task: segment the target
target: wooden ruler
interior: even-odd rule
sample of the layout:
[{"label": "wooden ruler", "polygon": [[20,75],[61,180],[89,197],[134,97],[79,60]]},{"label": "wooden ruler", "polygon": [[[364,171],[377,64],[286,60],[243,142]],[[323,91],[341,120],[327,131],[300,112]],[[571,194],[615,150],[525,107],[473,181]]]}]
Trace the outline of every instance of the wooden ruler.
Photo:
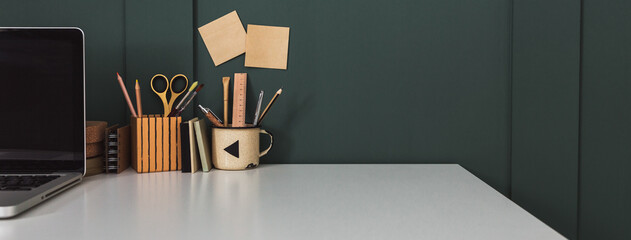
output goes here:
[{"label": "wooden ruler", "polygon": [[246,94],[247,77],[247,73],[235,73],[234,78],[234,83],[233,106],[233,110],[232,114],[233,116],[232,123],[232,127],[244,127],[246,126],[245,122]]}]

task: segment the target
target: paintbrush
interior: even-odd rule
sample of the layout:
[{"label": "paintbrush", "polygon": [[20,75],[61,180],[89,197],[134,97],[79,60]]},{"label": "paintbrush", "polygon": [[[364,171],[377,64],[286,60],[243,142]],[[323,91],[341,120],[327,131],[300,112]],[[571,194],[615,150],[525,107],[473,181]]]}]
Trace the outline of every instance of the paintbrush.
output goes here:
[{"label": "paintbrush", "polygon": [[183,111],[187,106],[204,86],[204,84],[200,84],[191,95],[191,96],[188,100],[181,108],[177,109],[176,109],[169,114],[169,117],[178,116],[180,116]]}]

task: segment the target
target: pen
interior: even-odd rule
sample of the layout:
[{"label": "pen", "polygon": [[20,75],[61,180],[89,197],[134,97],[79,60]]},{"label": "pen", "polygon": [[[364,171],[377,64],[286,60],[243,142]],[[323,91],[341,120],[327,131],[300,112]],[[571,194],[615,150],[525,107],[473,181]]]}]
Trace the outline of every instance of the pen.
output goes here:
[{"label": "pen", "polygon": [[140,91],[140,87],[138,81],[138,79],[136,79],[135,89],[136,95],[136,100],[138,111],[138,115],[142,116],[142,107]]},{"label": "pen", "polygon": [[130,108],[131,115],[135,118],[137,118],[138,117],[134,109],[133,104],[132,104],[126,88],[121,77],[117,71],[117,78],[121,88],[122,93],[123,91],[124,96],[129,108]]},{"label": "pen", "polygon": [[205,108],[200,104],[199,103],[198,107],[213,124],[214,125],[219,127],[223,126],[223,124],[215,114],[209,108]]},{"label": "pen", "polygon": [[258,124],[260,124],[267,113],[276,100],[278,96],[282,93],[282,86],[276,93],[266,107],[259,119]]},{"label": "pen", "polygon": [[198,81],[195,81],[191,86],[189,89],[189,90],[176,106],[172,111],[172,112],[175,111],[180,108],[182,104],[187,98],[194,89],[195,91],[197,84],[198,86]]},{"label": "pen", "polygon": [[228,122],[228,103],[229,87],[230,77],[223,77],[222,81],[223,83],[223,92],[224,112],[224,126],[226,126],[227,128]]},{"label": "pen", "polygon": [[261,90],[257,104],[256,108],[255,115],[253,123],[253,126],[257,126],[258,122],[258,120],[260,112],[262,101],[264,93],[264,92],[265,91]]},{"label": "pen", "polygon": [[190,98],[188,100],[181,108],[177,109],[176,109],[169,114],[169,117],[178,116],[180,116],[183,111],[187,106],[194,98],[204,85],[205,84],[200,84],[197,88],[192,94]]}]

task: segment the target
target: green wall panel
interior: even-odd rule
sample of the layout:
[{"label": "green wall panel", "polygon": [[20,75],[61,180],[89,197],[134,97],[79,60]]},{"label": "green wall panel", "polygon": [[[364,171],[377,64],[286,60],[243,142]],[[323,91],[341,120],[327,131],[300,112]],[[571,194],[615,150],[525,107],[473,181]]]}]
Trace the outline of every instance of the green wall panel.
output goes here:
[{"label": "green wall panel", "polygon": [[631,78],[631,1],[606,1],[584,0],[583,11],[582,81],[581,114],[580,217],[580,240],[597,239],[631,239]]},{"label": "green wall panel", "polygon": [[110,1],[83,0],[49,1],[42,0],[34,1],[25,1],[3,0],[0,4],[0,26],[9,27],[79,27],[85,32],[86,52],[86,119],[91,120],[105,120],[111,123],[118,123],[126,120],[125,113],[123,107],[124,102],[114,75],[116,71],[121,71],[124,67],[124,4],[122,0]]},{"label": "green wall panel", "polygon": [[578,155],[580,32],[580,1],[557,0],[553,1],[545,0],[534,1],[516,0],[513,7],[512,110],[512,159],[511,186],[512,200],[570,239],[577,239]]},{"label": "green wall panel", "polygon": [[[126,9],[125,15],[126,29],[126,75],[125,79],[129,90],[134,90],[135,79],[138,79],[141,86],[141,94],[143,102],[143,114],[163,114],[162,103],[158,96],[151,90],[150,81],[155,74],[161,73],[170,78],[179,73],[185,74],[189,80],[189,85],[196,81],[194,77],[193,50],[193,0],[174,1],[162,0],[158,1],[152,0],[128,0],[125,5]],[[193,114],[193,104],[186,109],[183,119],[190,119]],[[164,90],[165,84],[156,84],[157,89],[160,85]],[[182,86],[181,82],[175,86]],[[133,98],[135,94],[130,94]]]},{"label": "green wall panel", "polygon": [[435,162],[460,164],[503,193],[507,193],[509,186],[508,141],[510,97],[509,79],[510,1],[475,1],[471,2],[403,0],[337,1],[254,1],[237,0],[233,1],[198,1],[196,8],[196,28],[236,9],[244,24],[291,26],[288,71],[245,68],[243,55],[217,67],[213,65],[199,34],[195,31],[196,45],[195,57],[197,76],[209,86],[199,101],[222,113],[221,77],[244,71],[249,74],[247,116],[251,119],[258,91],[265,90],[267,101],[278,88],[283,87],[283,93],[263,123],[263,127],[275,133],[275,146],[261,163],[420,163]]}]

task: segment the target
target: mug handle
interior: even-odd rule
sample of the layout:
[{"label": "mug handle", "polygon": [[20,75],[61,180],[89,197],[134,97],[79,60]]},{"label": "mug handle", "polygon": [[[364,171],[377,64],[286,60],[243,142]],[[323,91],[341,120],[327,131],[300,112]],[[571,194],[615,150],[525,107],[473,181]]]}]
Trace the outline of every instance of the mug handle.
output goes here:
[{"label": "mug handle", "polygon": [[261,152],[260,151],[259,157],[261,157],[267,154],[272,147],[273,143],[273,135],[269,132],[263,129],[261,129],[260,132],[260,134],[267,134],[270,138],[270,144],[268,148]]}]

